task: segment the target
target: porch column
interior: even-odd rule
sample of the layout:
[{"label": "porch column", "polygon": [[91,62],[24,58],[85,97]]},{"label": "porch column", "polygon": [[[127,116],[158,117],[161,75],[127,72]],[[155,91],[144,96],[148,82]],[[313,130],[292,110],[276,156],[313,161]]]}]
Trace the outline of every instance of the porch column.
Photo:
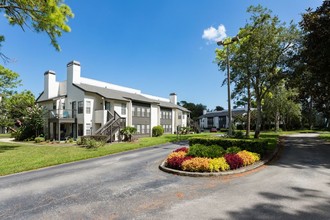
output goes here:
[{"label": "porch column", "polygon": [[58,124],[58,140],[60,141],[61,134],[60,127],[60,122],[56,124]]}]

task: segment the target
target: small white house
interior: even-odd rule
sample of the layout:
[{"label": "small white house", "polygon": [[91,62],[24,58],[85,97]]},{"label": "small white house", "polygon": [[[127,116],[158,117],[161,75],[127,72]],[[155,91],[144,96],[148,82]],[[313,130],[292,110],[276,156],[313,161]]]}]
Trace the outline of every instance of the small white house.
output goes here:
[{"label": "small white house", "polygon": [[49,70],[44,73],[44,90],[37,99],[37,102],[48,109],[47,122],[45,128],[45,133],[48,139],[63,139],[67,137],[71,137],[75,138],[79,136],[96,134],[109,135],[109,141],[117,140],[120,129],[126,126],[134,126],[137,130],[137,135],[150,136],[154,126],[161,125],[164,129],[166,133],[175,133],[178,126],[186,127],[190,116],[189,110],[177,105],[177,95],[172,92],[168,98],[163,98],[150,95],[144,94],[139,90],[112,84],[87,78],[81,76],[81,64],[75,60],[67,64],[67,81],[57,82],[55,72]]}]

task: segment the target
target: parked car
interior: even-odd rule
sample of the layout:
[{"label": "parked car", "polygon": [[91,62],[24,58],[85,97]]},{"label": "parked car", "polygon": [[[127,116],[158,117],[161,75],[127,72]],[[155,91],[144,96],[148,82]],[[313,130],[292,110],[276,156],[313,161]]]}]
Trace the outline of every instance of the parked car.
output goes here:
[{"label": "parked car", "polygon": [[217,129],[216,128],[212,128],[211,127],[210,132],[217,132]]}]

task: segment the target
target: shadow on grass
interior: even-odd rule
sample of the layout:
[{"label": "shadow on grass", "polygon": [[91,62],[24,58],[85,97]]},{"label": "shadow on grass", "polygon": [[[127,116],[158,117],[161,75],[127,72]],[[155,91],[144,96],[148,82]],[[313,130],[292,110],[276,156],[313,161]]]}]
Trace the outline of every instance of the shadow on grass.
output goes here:
[{"label": "shadow on grass", "polygon": [[14,149],[21,147],[17,145],[0,145],[0,153],[4,153],[5,151],[16,150]]},{"label": "shadow on grass", "polygon": [[[289,196],[278,193],[260,192],[259,195],[264,198],[265,198],[270,202],[263,202],[259,203],[247,208],[237,211],[232,211],[228,212],[231,219],[330,219],[330,198],[323,195],[327,195],[323,191],[312,189],[292,187],[288,187],[294,196]],[[296,201],[309,201],[310,205],[305,205],[304,208],[299,207],[295,206],[289,207],[286,205],[287,203],[292,204]]]}]

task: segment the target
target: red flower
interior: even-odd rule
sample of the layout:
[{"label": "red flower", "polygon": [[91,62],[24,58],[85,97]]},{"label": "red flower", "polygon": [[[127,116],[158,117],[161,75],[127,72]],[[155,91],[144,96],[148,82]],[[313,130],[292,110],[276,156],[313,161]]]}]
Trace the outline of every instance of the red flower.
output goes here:
[{"label": "red flower", "polygon": [[225,157],[226,161],[229,165],[232,170],[235,169],[239,168],[243,166],[243,161],[241,157],[238,156],[240,155],[234,154],[226,154]]}]

